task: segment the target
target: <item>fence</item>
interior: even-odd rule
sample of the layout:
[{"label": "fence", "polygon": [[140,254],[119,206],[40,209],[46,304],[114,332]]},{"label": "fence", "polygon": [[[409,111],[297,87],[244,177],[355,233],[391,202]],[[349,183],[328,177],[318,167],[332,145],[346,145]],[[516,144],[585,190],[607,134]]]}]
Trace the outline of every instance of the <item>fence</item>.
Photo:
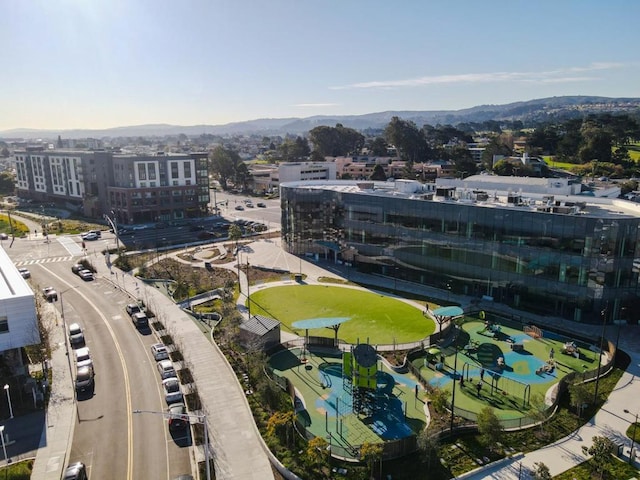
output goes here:
[{"label": "fence", "polygon": [[[569,386],[577,381],[584,382],[592,381],[597,378],[598,374],[605,375],[610,372],[613,367],[616,353],[616,346],[608,339],[606,345],[607,358],[606,362],[596,369],[580,373],[573,372],[560,379],[553,403],[545,409],[545,421],[555,413],[561,397],[568,390]],[[417,450],[417,434],[405,438],[383,442],[383,451],[382,458],[386,460],[403,457]],[[467,421],[464,425],[458,426],[452,430],[448,428],[444,428],[434,434],[441,438],[468,431],[476,431],[477,413],[454,406],[453,411],[454,415]],[[333,441],[333,436],[329,434],[331,441],[331,456],[349,461],[360,461],[359,455],[360,445],[341,445]],[[405,364],[409,370],[427,391],[431,388],[427,379],[423,377],[419,369],[412,364],[412,360],[424,355],[424,346],[421,344],[407,353]],[[529,428],[539,424],[541,419],[526,416],[515,419],[501,419],[500,424],[504,430],[516,430]],[[281,377],[269,370],[270,376],[283,390],[287,391],[293,402],[295,397],[295,389],[286,377]],[[528,323],[521,320],[496,315],[492,318],[499,319],[504,324],[513,328],[523,329]],[[301,423],[296,420],[296,429],[301,436],[308,440],[317,436],[311,432]],[[299,338],[282,344],[284,348],[301,347],[304,343],[304,339]],[[574,336],[586,345],[591,345],[588,338]],[[445,329],[441,338],[445,338],[446,331],[447,341],[451,340],[449,329]],[[345,348],[348,344],[342,344],[341,349]],[[454,331],[451,335],[456,336]]]},{"label": "fence", "polygon": [[[388,460],[403,457],[417,450],[417,438],[415,434],[404,438],[386,441],[382,442],[383,449],[382,456],[382,460]],[[359,453],[361,445],[340,444],[332,433],[327,434],[331,439],[331,456],[348,461],[360,461]],[[293,385],[286,377],[282,377],[276,374],[272,369],[268,368],[267,371],[268,376],[281,388],[289,394],[293,404],[295,397],[295,389]],[[307,440],[311,440],[318,435],[308,430],[305,425],[296,419],[295,426],[298,433]],[[345,439],[342,437],[341,442],[346,443]]]}]

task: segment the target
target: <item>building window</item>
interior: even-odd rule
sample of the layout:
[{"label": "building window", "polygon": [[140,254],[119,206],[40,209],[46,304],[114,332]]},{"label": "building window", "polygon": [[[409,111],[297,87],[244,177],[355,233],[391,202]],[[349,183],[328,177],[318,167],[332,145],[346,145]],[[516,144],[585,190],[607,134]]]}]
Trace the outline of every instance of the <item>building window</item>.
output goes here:
[{"label": "building window", "polygon": [[143,163],[139,163],[138,166],[138,176],[139,180],[146,180],[146,170],[145,166],[147,166]]},{"label": "building window", "polygon": [[147,166],[149,178],[149,180],[156,180],[156,171],[155,164],[153,163],[148,163]]},{"label": "building window", "polygon": [[1,316],[0,319],[0,333],[5,333],[9,332],[9,327],[8,320],[7,316]]},{"label": "building window", "polygon": [[185,178],[190,178],[191,176],[191,162],[187,161],[185,161],[184,164],[184,174]]},{"label": "building window", "polygon": [[179,175],[178,162],[171,162],[171,178],[174,179],[179,178]]}]

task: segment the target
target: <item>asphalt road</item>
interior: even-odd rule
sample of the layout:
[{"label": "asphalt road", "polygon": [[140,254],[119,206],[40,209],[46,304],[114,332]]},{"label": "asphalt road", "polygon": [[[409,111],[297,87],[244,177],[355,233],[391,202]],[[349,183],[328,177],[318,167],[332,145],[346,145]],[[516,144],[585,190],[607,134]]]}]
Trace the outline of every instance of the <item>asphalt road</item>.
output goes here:
[{"label": "asphalt road", "polygon": [[[281,220],[281,214],[280,199],[267,199],[218,191],[216,193],[216,200],[220,209],[220,214],[228,220],[242,219],[261,222],[272,228],[276,225],[280,226]],[[254,206],[253,208],[246,206],[245,200],[251,200]],[[263,208],[256,206],[259,201],[263,203],[267,206]],[[236,206],[242,206],[244,210],[235,210]],[[213,203],[213,193],[210,194],[211,198]],[[226,206],[221,204],[226,203]]]},{"label": "asphalt road", "polygon": [[[156,339],[150,332],[140,332],[135,329],[123,307],[132,300],[104,278],[86,282],[71,272],[71,265],[80,259],[80,237],[57,237],[45,244],[43,238],[17,239],[8,251],[14,262],[28,267],[32,275],[31,284],[37,295],[44,286],[53,286],[59,293],[59,301],[54,305],[64,316],[65,325],[76,322],[84,328],[87,345],[90,349],[96,374],[96,388],[92,396],[78,398],[78,411],[69,461],[82,461],[90,467],[91,478],[172,478],[180,474],[191,472],[189,438],[172,437],[169,433],[166,420],[161,414],[166,408],[159,377],[149,347]],[[90,262],[103,262],[104,258],[99,251],[114,239],[105,239],[87,243]],[[133,277],[119,277],[114,282],[134,282]],[[134,414],[133,410],[143,410],[160,413],[156,414]],[[74,359],[71,353],[69,368],[75,373]]]}]

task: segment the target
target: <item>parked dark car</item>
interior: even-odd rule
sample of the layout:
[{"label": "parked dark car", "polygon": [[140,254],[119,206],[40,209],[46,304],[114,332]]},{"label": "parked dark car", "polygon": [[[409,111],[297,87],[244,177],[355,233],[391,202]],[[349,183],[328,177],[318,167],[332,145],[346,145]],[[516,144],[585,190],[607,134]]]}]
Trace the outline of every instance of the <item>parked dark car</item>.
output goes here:
[{"label": "parked dark car", "polygon": [[175,403],[169,406],[168,413],[169,413],[168,424],[170,431],[176,431],[185,429],[188,427],[189,423],[188,417],[185,416],[186,412],[186,407],[184,403]]},{"label": "parked dark car", "polygon": [[94,374],[93,367],[89,365],[77,367],[75,386],[77,393],[88,392],[93,391],[94,385]]},{"label": "parked dark car", "polygon": [[74,264],[71,268],[72,272],[76,274],[79,274],[79,272],[87,268],[82,264],[80,263],[76,263],[78,264]]}]

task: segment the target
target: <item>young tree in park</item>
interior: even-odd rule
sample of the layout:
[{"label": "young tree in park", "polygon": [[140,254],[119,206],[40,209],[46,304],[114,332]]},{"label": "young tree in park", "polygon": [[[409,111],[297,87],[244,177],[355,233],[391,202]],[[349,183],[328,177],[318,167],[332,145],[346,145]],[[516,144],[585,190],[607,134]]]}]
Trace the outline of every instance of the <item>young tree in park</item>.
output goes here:
[{"label": "young tree in park", "polygon": [[268,419],[266,432],[268,436],[273,436],[277,435],[288,447],[293,436],[293,423],[295,419],[295,412],[291,410],[286,412],[276,412]]},{"label": "young tree in park", "polygon": [[503,429],[501,424],[492,407],[484,407],[479,413],[477,419],[478,428],[481,438],[481,442],[490,449],[498,442],[502,433]]},{"label": "young tree in park", "polygon": [[569,386],[570,400],[570,404],[575,408],[579,418],[581,418],[583,407],[583,405],[589,403],[593,395],[588,387],[583,383],[577,383]]},{"label": "young tree in park", "polygon": [[378,443],[372,443],[366,442],[361,445],[360,450],[360,458],[368,464],[372,477],[375,464],[382,459],[383,448],[382,444]]},{"label": "young tree in park", "polygon": [[544,394],[538,393],[532,397],[530,402],[531,408],[528,414],[535,422],[539,424],[540,428],[540,434],[542,437],[546,436],[545,427],[546,421],[548,416],[547,411],[548,406],[546,404]]},{"label": "young tree in park", "polygon": [[305,453],[307,462],[312,466],[324,463],[327,460],[330,453],[328,449],[329,446],[327,441],[323,437],[317,436],[309,440]]},{"label": "young tree in park", "polygon": [[548,467],[542,462],[535,462],[534,465],[535,469],[533,473],[534,477],[534,480],[552,480],[552,476]]},{"label": "young tree in park", "polygon": [[233,242],[235,242],[236,248],[238,245],[238,241],[242,236],[242,231],[240,227],[236,224],[231,224],[228,231],[228,235],[229,239]]},{"label": "young tree in park", "polygon": [[613,453],[615,449],[615,445],[609,438],[602,436],[592,436],[593,444],[591,447],[582,446],[583,455],[590,455],[591,457],[589,464],[592,472],[598,474],[601,480],[608,470],[614,460]]},{"label": "young tree in park", "polygon": [[434,387],[430,390],[429,397],[431,405],[436,412],[442,414],[446,412],[449,405],[449,399],[450,395],[449,392],[438,387]]},{"label": "young tree in park", "polygon": [[434,434],[427,429],[423,429],[420,433],[417,440],[417,445],[419,450],[426,456],[427,460],[427,465],[429,469],[431,466],[431,461],[434,456],[437,456],[437,451],[439,447],[440,443],[438,435]]}]

